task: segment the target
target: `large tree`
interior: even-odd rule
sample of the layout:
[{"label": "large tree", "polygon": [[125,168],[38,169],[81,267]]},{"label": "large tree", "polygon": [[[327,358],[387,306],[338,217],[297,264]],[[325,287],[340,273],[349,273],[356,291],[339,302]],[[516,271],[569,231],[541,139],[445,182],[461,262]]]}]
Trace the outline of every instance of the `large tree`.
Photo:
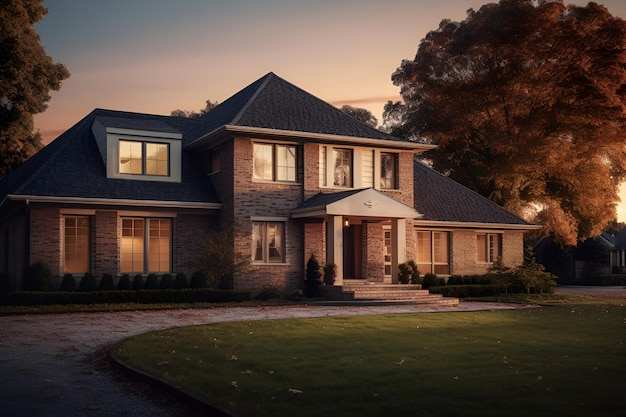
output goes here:
[{"label": "large tree", "polygon": [[544,233],[562,245],[573,245],[578,240],[597,235],[616,216],[617,186],[625,178],[626,168],[626,23],[598,4],[590,3],[585,7],[565,6],[562,1],[502,0],[496,4],[487,4],[477,11],[470,9],[462,22],[444,20],[421,41],[415,59],[404,61],[392,77],[394,84],[400,86],[404,109],[398,113],[397,103],[388,103],[387,115],[404,117],[394,133],[438,144],[440,148],[429,155],[437,169],[519,215],[544,224]]},{"label": "large tree", "polygon": [[61,64],[55,64],[40,44],[40,39],[33,26],[49,11],[43,5],[43,0],[2,0],[0,7],[0,178],[5,176],[41,148],[41,138],[38,132],[33,132],[33,115],[44,111],[50,98],[49,90],[58,90],[63,80],[69,77],[69,71]]},{"label": "large tree", "polygon": [[378,122],[377,118],[368,110],[364,108],[354,107],[350,105],[344,105],[339,109],[343,112],[347,114],[365,124],[369,125],[370,127],[377,128]]},{"label": "large tree", "polygon": [[172,110],[170,116],[174,117],[193,118],[198,118],[202,116],[210,111],[219,105],[218,101],[213,102],[209,99],[208,99],[204,108],[200,110],[200,112],[184,110],[180,109]]}]

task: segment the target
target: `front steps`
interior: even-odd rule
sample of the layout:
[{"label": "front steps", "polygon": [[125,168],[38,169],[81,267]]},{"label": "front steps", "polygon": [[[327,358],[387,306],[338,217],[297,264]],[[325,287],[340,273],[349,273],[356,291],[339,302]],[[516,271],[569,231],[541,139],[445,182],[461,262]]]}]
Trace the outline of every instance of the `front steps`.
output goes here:
[{"label": "front steps", "polygon": [[455,306],[459,304],[459,300],[456,298],[444,297],[439,294],[430,294],[428,290],[422,290],[421,285],[407,284],[394,284],[372,283],[364,281],[345,281],[343,286],[323,286],[319,288],[321,296],[327,299],[323,304],[328,305],[409,305],[417,304],[433,306]]}]

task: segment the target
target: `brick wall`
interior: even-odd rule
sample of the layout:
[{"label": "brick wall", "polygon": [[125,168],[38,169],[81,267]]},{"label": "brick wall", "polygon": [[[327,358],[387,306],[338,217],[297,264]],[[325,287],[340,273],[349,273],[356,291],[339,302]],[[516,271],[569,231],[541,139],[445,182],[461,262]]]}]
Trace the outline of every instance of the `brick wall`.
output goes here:
[{"label": "brick wall", "polygon": [[[481,274],[486,273],[491,264],[477,261],[477,232],[473,230],[456,230],[452,232],[451,245],[451,258],[452,274],[468,275],[471,274]],[[503,247],[502,260],[504,265],[508,267],[514,267],[520,265],[523,261],[523,231],[505,231],[503,234]]]},{"label": "brick wall", "polygon": [[30,247],[30,255],[29,264],[40,261],[46,264],[50,269],[54,276],[60,275],[61,269],[61,252],[60,248],[61,240],[61,220],[59,210],[54,208],[33,208],[30,209],[30,237],[29,241]]},{"label": "brick wall", "polygon": [[372,281],[382,282],[384,279],[384,241],[383,226],[381,222],[365,222],[363,225],[363,278]]},{"label": "brick wall", "polygon": [[7,289],[21,289],[27,265],[29,261],[27,257],[28,252],[27,243],[28,243],[26,210],[19,210],[9,217],[4,219],[0,232],[0,272],[3,280],[0,284],[0,288]]},{"label": "brick wall", "polygon": [[92,219],[94,232],[92,236],[92,249],[91,272],[97,276],[107,273],[116,276],[119,272],[119,246],[120,234],[118,230],[119,224],[117,213],[116,211],[96,211],[95,215]]}]

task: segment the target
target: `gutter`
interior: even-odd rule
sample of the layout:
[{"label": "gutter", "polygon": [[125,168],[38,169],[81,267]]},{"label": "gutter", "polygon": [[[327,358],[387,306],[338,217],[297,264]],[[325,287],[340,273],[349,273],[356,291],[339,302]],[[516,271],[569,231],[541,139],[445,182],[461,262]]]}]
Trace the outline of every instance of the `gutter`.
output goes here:
[{"label": "gutter", "polygon": [[413,142],[396,141],[380,139],[371,139],[358,137],[296,131],[274,129],[231,125],[224,125],[204,135],[185,146],[185,149],[195,150],[202,147],[204,143],[213,137],[228,133],[238,133],[250,135],[257,135],[279,137],[291,139],[311,139],[323,142],[377,146],[381,147],[414,150],[421,152],[436,149],[438,145],[432,145]]},{"label": "gutter", "polygon": [[425,220],[427,221],[414,220],[414,226],[449,228],[457,228],[488,229],[495,229],[518,230],[538,230],[544,227],[543,225],[525,224],[490,223],[474,222],[459,222],[431,221]]},{"label": "gutter", "polygon": [[147,207],[182,208],[218,210],[222,208],[222,203],[216,203],[189,202],[173,201],[145,200],[123,199],[89,198],[75,197],[40,196],[30,195],[15,195],[9,194],[2,203],[3,205],[7,200],[20,201],[24,201],[28,204],[35,203],[81,204],[120,206]]}]

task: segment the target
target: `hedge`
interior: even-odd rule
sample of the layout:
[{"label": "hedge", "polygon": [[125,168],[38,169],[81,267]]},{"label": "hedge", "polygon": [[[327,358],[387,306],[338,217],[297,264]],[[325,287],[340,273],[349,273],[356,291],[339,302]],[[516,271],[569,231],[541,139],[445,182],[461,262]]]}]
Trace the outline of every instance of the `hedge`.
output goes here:
[{"label": "hedge", "polygon": [[504,294],[505,290],[504,286],[498,285],[490,285],[473,284],[469,285],[452,285],[431,287],[429,292],[434,293],[441,294],[446,297],[455,297],[459,298],[474,297],[485,297]]},{"label": "hedge", "polygon": [[212,303],[221,302],[238,302],[251,300],[251,293],[242,291],[210,289],[165,289],[161,290],[126,290],[79,292],[43,291],[19,291],[1,295],[3,305],[13,305],[18,306],[81,304],[103,304],[126,303],[151,304],[168,303],[183,303],[206,302]]}]

